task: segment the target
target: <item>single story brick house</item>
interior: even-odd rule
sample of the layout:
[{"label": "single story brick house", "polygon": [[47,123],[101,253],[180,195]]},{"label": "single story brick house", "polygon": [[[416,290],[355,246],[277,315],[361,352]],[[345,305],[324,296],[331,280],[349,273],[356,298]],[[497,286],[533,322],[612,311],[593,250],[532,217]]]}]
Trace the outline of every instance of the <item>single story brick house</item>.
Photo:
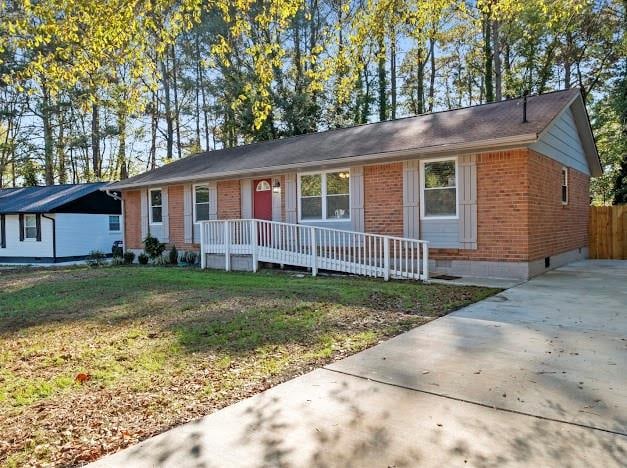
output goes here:
[{"label": "single story brick house", "polygon": [[201,221],[216,219],[266,219],[288,223],[427,240],[430,270],[450,274],[525,279],[588,254],[589,179],[602,171],[584,102],[578,88],[447,111],[257,143],[197,154],[106,187],[123,193],[124,241],[128,249],[142,249],[142,240],[148,232],[178,249],[199,250]]},{"label": "single story brick house", "polygon": [[107,185],[104,181],[99,183],[73,184],[0,189],[0,263],[52,263],[72,261],[84,259],[91,251],[97,250],[105,253],[111,253],[113,242],[122,240],[121,200],[110,197],[102,189]]}]

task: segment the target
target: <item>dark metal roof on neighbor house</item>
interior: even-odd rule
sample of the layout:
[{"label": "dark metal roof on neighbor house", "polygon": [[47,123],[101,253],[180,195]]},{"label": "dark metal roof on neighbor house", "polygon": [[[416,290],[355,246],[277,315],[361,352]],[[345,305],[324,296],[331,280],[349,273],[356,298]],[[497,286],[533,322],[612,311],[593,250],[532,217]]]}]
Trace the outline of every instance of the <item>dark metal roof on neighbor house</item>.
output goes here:
[{"label": "dark metal roof on neighbor house", "polygon": [[[401,156],[405,153],[422,154],[434,154],[440,152],[529,144],[535,142],[544,129],[567,107],[579,99],[583,103],[579,89],[561,91],[527,97],[527,123],[523,123],[523,98],[514,99],[493,103],[340,129],[331,130],[201,153],[171,163],[156,169],[108,186],[113,189],[129,188],[177,182],[250,175],[295,169],[332,167],[350,163],[383,160]],[[595,147],[594,156],[598,158]]]},{"label": "dark metal roof on neighbor house", "polygon": [[47,213],[52,212],[66,205],[100,190],[108,184],[104,182],[97,183],[56,185],[16,188],[0,189],[0,213],[4,214],[15,213]]}]

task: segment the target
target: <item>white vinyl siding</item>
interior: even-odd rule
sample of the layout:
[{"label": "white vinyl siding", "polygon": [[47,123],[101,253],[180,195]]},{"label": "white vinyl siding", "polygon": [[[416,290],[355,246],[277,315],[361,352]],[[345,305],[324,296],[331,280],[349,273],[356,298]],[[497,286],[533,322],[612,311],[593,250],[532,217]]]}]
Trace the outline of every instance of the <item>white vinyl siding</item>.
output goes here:
[{"label": "white vinyl siding", "polygon": [[[57,257],[80,256],[88,255],[91,250],[99,250],[106,254],[110,254],[114,242],[122,239],[122,233],[108,230],[110,215],[96,214],[62,213],[55,214],[56,222]],[[119,218],[120,225],[123,221],[123,217],[115,215]],[[42,225],[45,220],[42,217]]]}]

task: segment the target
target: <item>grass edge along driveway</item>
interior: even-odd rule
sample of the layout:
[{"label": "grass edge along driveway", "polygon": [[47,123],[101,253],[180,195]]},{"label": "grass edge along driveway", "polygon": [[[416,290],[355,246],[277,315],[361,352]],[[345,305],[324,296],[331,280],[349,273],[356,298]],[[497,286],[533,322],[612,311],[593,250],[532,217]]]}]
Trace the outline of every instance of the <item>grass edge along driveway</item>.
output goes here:
[{"label": "grass edge along driveway", "polygon": [[78,268],[2,270],[0,274],[0,434],[0,464],[8,466],[81,464],[125,447],[140,440],[209,413],[317,367],[370,347],[378,342],[497,292],[493,289],[377,280],[349,277],[313,277],[288,272],[234,273],[170,267],[109,267],[97,269]]}]

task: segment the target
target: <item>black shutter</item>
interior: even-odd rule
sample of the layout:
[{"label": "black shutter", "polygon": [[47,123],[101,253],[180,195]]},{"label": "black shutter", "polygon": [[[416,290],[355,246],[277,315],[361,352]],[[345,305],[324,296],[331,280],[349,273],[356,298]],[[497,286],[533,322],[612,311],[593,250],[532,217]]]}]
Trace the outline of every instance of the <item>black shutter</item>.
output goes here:
[{"label": "black shutter", "polygon": [[1,215],[0,216],[0,248],[6,248],[6,232],[5,215],[3,214]]},{"label": "black shutter", "polygon": [[36,241],[40,242],[41,240],[41,216],[40,214],[36,214]]},{"label": "black shutter", "polygon": [[20,241],[24,241],[24,215],[20,213],[19,216],[19,237]]}]

